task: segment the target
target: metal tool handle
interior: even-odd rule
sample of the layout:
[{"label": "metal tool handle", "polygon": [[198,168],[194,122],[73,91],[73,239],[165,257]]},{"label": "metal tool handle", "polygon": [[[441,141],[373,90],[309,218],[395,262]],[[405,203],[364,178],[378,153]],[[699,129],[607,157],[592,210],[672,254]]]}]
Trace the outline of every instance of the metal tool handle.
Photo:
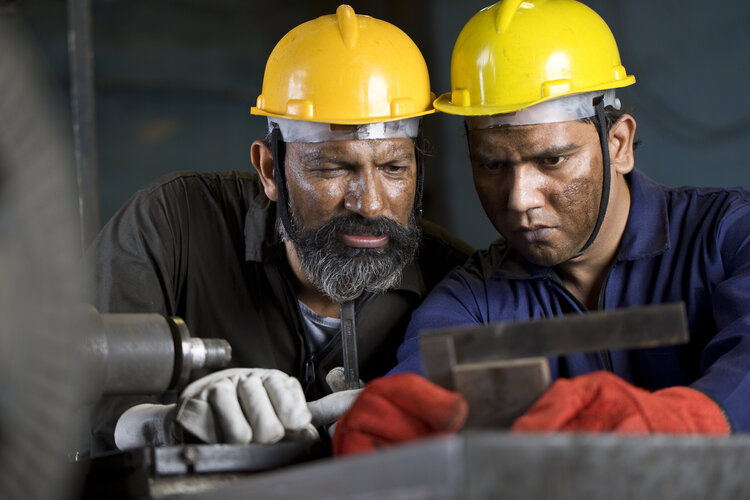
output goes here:
[{"label": "metal tool handle", "polygon": [[355,314],[354,301],[347,301],[340,304],[341,318],[341,330],[345,386],[347,390],[360,388],[356,336]]}]

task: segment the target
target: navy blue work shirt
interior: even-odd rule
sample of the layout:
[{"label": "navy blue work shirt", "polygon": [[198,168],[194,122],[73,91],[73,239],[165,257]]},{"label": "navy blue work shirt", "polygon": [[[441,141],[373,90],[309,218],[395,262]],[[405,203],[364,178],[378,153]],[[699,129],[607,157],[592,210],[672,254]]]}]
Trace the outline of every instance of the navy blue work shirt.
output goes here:
[{"label": "navy blue work shirt", "polygon": [[[636,170],[627,176],[631,192],[631,208],[617,257],[603,285],[600,308],[604,310],[683,301],[686,305],[690,334],[689,343],[681,346],[610,351],[612,372],[633,384],[651,390],[674,386],[688,386],[706,394],[722,408],[734,432],[750,432],[750,192],[744,190],[685,187],[672,188],[659,185]],[[489,249],[475,253],[465,266],[450,273],[414,313],[398,355],[399,363],[389,374],[407,371],[423,373],[417,336],[422,329],[549,317],[587,310],[562,284],[553,268],[537,266],[529,262],[502,240],[497,240]],[[609,368],[602,353],[587,353],[550,358],[551,377],[569,377]]]}]

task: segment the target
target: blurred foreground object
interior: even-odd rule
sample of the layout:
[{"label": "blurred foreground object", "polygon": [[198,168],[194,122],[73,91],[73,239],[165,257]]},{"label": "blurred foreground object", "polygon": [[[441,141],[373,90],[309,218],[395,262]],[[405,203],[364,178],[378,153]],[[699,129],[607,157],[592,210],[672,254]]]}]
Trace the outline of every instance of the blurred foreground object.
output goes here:
[{"label": "blurred foreground object", "polygon": [[36,62],[40,59],[12,15],[0,15],[0,241],[0,435],[0,490],[4,499],[76,498],[83,469],[70,464],[80,458],[82,405],[107,394],[152,394],[183,387],[193,369],[225,367],[232,355],[228,342],[221,340],[191,338],[182,320],[151,314],[100,314],[91,306],[81,306],[82,288],[73,160],[70,132],[57,114]]},{"label": "blurred foreground object", "polygon": [[77,403],[87,390],[84,364],[75,358],[83,330],[77,327],[75,310],[81,298],[74,190],[69,181],[74,179],[72,154],[62,121],[58,120],[35,63],[38,59],[11,15],[0,17],[0,285],[0,452],[0,490],[4,499],[73,498],[79,478],[66,466],[77,422],[75,412]]}]

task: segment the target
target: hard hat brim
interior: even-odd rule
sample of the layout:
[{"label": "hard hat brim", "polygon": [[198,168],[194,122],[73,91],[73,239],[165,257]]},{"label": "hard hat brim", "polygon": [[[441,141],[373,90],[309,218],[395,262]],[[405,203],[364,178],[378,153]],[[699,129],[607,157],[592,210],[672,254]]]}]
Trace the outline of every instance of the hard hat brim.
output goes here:
[{"label": "hard hat brim", "polygon": [[593,91],[612,89],[626,87],[634,84],[636,80],[634,75],[628,75],[624,78],[616,82],[609,82],[600,86],[595,86],[561,94],[555,95],[524,103],[509,105],[487,105],[481,104],[464,106],[451,104],[452,93],[441,94],[433,103],[433,107],[439,111],[448,114],[466,116],[479,116],[510,113],[518,111],[549,100],[560,98],[570,95]]},{"label": "hard hat brim", "polygon": [[281,114],[268,112],[257,107],[253,106],[251,109],[251,114],[256,115],[282,119],[323,123],[347,125],[362,125],[367,124],[401,120],[411,118],[425,116],[437,112],[434,107],[420,112],[396,116],[369,117],[353,119],[344,119],[333,117],[317,116],[313,119],[305,117],[296,117],[292,115]]}]

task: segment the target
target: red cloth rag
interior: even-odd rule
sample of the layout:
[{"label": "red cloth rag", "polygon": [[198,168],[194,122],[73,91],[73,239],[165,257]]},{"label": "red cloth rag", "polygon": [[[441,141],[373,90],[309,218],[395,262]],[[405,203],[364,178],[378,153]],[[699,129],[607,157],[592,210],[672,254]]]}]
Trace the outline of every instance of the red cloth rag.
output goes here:
[{"label": "red cloth rag", "polygon": [[622,433],[728,434],[730,429],[721,409],[709,397],[698,391],[687,387],[671,387],[651,392],[635,387],[612,373],[600,371],[568,379],[558,379],[527,412],[516,420],[511,428],[515,431],[611,431]]},{"label": "red cloth rag", "polygon": [[377,379],[367,384],[348,412],[343,415],[337,424],[332,443],[333,455],[341,455],[371,451],[399,443],[416,440],[425,437],[455,432],[460,429],[466,420],[468,405],[460,394],[442,388],[415,374],[406,373]]}]

